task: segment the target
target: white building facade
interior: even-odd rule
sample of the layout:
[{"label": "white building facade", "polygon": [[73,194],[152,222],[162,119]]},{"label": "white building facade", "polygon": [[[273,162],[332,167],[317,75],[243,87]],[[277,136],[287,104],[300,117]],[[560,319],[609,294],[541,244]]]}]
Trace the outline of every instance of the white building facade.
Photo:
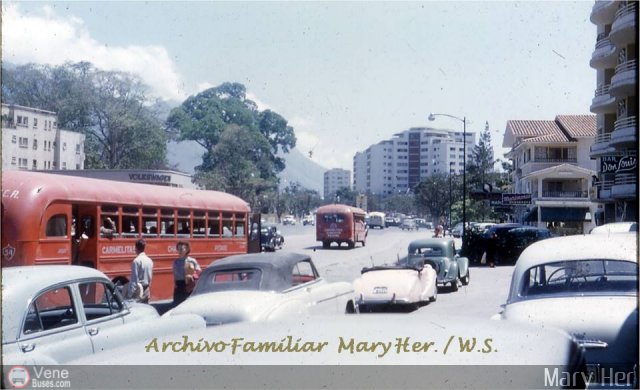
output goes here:
[{"label": "white building facade", "polygon": [[519,194],[531,194],[531,206],[516,206],[514,212],[516,221],[528,223],[540,227],[547,227],[559,235],[588,233],[595,224],[594,216],[597,210],[597,204],[592,201],[589,196],[596,170],[596,162],[590,158],[589,151],[596,132],[596,119],[594,115],[558,115],[555,120],[508,120],[502,147],[511,147],[511,151],[505,156],[512,161],[512,192]]},{"label": "white building facade", "polygon": [[597,27],[597,35],[595,47],[589,65],[596,70],[596,88],[590,109],[597,117],[597,134],[590,150],[590,156],[597,160],[597,178],[592,197],[599,204],[598,223],[604,223],[637,220],[638,208],[637,188],[638,182],[638,102],[637,98],[638,82],[638,58],[637,45],[638,23],[638,1],[596,1],[592,9],[590,19]]},{"label": "white building facade", "polygon": [[85,135],[78,133],[57,128],[57,118],[56,113],[44,110],[14,105],[2,104],[2,170],[84,170],[85,155],[84,150]]},{"label": "white building facade", "polygon": [[[464,153],[463,132],[423,127],[410,129],[394,135],[392,139],[383,141],[371,146],[364,151],[356,153],[353,160],[354,176],[354,190],[363,193],[368,193],[382,199],[397,193],[406,193],[410,191],[425,178],[436,172],[445,173],[461,174],[464,169]],[[476,134],[472,132],[466,132],[466,143],[467,161],[470,161],[476,140]]]},{"label": "white building facade", "polygon": [[343,188],[351,189],[351,171],[339,168],[334,168],[329,170],[324,173],[324,198],[329,199],[335,195],[337,191]]}]

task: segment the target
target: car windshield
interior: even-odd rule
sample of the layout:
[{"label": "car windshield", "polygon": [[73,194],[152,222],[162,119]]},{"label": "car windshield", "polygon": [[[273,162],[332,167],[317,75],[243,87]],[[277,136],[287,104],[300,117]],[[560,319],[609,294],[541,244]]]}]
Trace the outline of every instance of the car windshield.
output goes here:
[{"label": "car windshield", "polygon": [[255,268],[247,268],[245,269],[240,269],[220,270],[212,272],[204,272],[200,279],[193,294],[195,295],[203,293],[218,291],[241,290],[259,290],[262,276],[262,270]]},{"label": "car windshield", "polygon": [[637,262],[597,259],[587,259],[579,261],[561,261],[548,263],[530,268],[525,272],[520,296],[534,298],[541,295],[581,295],[585,294],[602,295],[616,295],[637,294],[638,270]]}]

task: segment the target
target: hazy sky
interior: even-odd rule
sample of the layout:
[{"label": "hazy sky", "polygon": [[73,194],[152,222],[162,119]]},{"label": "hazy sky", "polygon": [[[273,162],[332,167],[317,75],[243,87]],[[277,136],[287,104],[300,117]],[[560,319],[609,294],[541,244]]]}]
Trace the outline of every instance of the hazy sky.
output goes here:
[{"label": "hazy sky", "polygon": [[6,1],[2,3],[2,59],[19,65],[28,62],[59,64],[69,61],[89,61],[103,69],[136,72],[150,87],[153,95],[178,102],[206,88],[226,82],[241,82],[262,109],[267,107],[283,115],[295,129],[299,150],[306,154],[313,149],[313,160],[327,167],[352,168],[353,154],[410,127],[429,126],[461,130],[463,123],[443,117],[432,123],[426,119],[430,111],[468,117],[468,131],[481,131],[488,120],[497,157],[502,155],[502,136],[508,119],[552,119],[558,114],[588,114],[596,82],[596,72],[588,66],[596,39],[596,27],[588,20],[594,2],[258,2],[26,2]]}]

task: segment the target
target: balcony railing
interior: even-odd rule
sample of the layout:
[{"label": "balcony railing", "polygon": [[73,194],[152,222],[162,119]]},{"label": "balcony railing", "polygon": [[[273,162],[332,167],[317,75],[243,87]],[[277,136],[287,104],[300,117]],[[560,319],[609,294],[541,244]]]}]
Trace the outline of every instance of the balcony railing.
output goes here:
[{"label": "balcony railing", "polygon": [[616,11],[615,15],[615,19],[617,19],[626,15],[631,14],[635,14],[636,5],[636,1],[629,1],[627,4],[621,7]]},{"label": "balcony railing", "polygon": [[612,44],[609,38],[605,35],[603,37],[598,39],[596,43],[595,48],[598,49],[610,46],[612,46]]},{"label": "balcony railing", "polygon": [[543,191],[542,194],[543,198],[586,198],[589,196],[588,195],[587,191]]},{"label": "balcony railing", "polygon": [[629,174],[617,174],[614,181],[614,185],[635,185],[637,182],[637,177],[635,174],[631,173]]},{"label": "balcony railing", "polygon": [[553,158],[542,158],[536,157],[535,160],[530,161],[530,162],[535,163],[577,163],[577,158],[559,158],[561,159]]},{"label": "balcony railing", "polygon": [[596,185],[597,186],[599,190],[610,190],[611,188],[614,184],[614,180],[601,180],[603,181],[599,181]]},{"label": "balcony railing", "polygon": [[637,117],[635,116],[628,116],[630,117],[626,117],[616,120],[614,123],[614,131],[615,131],[626,128],[635,128],[637,125]]},{"label": "balcony railing", "polygon": [[594,97],[596,97],[609,94],[610,84],[604,84],[606,85],[601,85],[595,90],[595,94]]},{"label": "balcony railing", "polygon": [[628,71],[634,71],[637,67],[637,61],[635,60],[631,60],[617,65],[615,69],[615,74],[619,74]]},{"label": "balcony railing", "polygon": [[611,133],[598,133],[594,139],[594,144],[607,143],[610,141],[611,137]]}]

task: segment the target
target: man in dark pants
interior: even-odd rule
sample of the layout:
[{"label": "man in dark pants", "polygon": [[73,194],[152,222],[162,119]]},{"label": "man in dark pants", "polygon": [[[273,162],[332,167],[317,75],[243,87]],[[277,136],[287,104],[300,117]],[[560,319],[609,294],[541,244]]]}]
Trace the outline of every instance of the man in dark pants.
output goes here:
[{"label": "man in dark pants", "polygon": [[492,232],[487,242],[486,252],[487,254],[486,258],[487,262],[490,267],[495,267],[495,257],[497,248],[498,238],[496,233]]}]

